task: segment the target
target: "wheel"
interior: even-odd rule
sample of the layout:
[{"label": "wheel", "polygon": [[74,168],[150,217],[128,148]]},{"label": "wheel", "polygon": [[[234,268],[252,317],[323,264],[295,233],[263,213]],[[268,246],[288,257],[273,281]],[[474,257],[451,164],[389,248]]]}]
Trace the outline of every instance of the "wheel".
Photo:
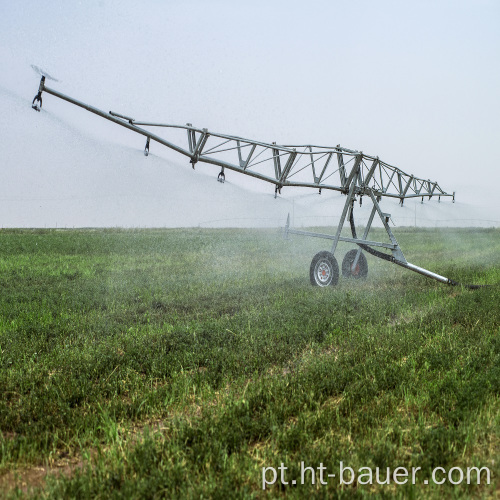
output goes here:
[{"label": "wheel", "polygon": [[363,279],[367,277],[368,271],[368,266],[366,258],[362,252],[360,255],[358,261],[354,269],[351,267],[354,261],[358,250],[354,249],[347,252],[342,262],[342,275],[347,278]]},{"label": "wheel", "polygon": [[313,286],[318,286],[325,287],[330,285],[334,286],[338,283],[339,275],[339,269],[337,261],[332,253],[327,251],[323,251],[316,254],[312,260],[310,268],[310,280]]}]

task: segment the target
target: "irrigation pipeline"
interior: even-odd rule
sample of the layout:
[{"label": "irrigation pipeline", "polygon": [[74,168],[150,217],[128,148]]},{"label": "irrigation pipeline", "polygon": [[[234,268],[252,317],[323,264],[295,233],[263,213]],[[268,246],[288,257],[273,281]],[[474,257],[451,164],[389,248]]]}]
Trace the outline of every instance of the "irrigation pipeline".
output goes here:
[{"label": "irrigation pipeline", "polygon": [[[369,193],[375,206],[382,217],[376,197],[386,196],[400,199],[402,204],[404,198],[440,196],[452,196],[454,201],[456,195],[444,192],[437,183],[432,183],[405,173],[395,167],[380,161],[378,157],[374,157],[338,146],[334,148],[326,148],[315,146],[282,146],[244,139],[234,136],[210,133],[205,129],[197,129],[188,124],[184,126],[142,122],[136,121],[130,117],[109,111],[109,114],[45,86],[45,78],[55,80],[33,65],[34,70],[41,75],[38,93],[33,100],[32,107],[39,112],[42,106],[42,91],[73,104],[146,137],[145,156],[149,154],[150,141],[153,140],[190,158],[193,166],[199,161],[221,166],[221,171],[217,180],[224,181],[224,167],[275,184],[275,197],[283,186],[309,187],[323,189],[331,189],[346,194],[349,190],[349,199],[353,196],[355,187],[359,184],[361,196],[365,191]],[[482,285],[462,284],[427,270],[386,253],[375,250],[372,246],[389,247],[394,249],[398,247],[368,241],[361,243],[356,242],[359,247],[375,257],[391,262],[446,284],[474,289],[496,285]],[[188,132],[189,150],[165,140],[138,125],[165,127],[175,129],[184,129]],[[296,155],[304,156],[310,154],[311,162],[292,174],[298,173],[308,166],[312,167],[314,182],[295,182],[288,179],[291,170],[296,167]],[[257,147],[264,149],[255,156],[253,166],[272,159],[274,163],[275,177],[249,169],[250,158]],[[333,155],[337,156],[339,168],[325,177],[324,181],[339,170],[341,185],[320,183]],[[220,153],[237,148],[239,156],[239,163],[231,163],[221,158],[207,157],[207,154]],[[334,249],[338,241],[353,241],[340,238],[340,233],[345,220],[345,207],[336,237],[298,231],[293,233],[335,240]],[[211,136],[225,139],[223,143],[206,150],[202,158],[202,151]],[[343,155],[352,155],[354,162],[349,175],[345,170]],[[357,240],[352,204],[349,217],[353,239]],[[321,158],[325,158],[320,178],[316,176],[315,165]],[[252,149],[245,161],[241,155],[241,148],[252,145]],[[256,162],[255,159],[264,151],[272,152],[272,157]],[[220,150],[220,147],[232,140],[237,146]],[[287,157],[285,168],[281,169],[280,157]],[[309,153],[295,151],[303,147],[309,149]],[[391,184],[395,187],[397,192],[387,192]],[[373,162],[370,167],[364,163],[364,159],[369,159]],[[374,183],[373,189],[367,186],[372,179]],[[384,173],[388,181],[384,189]],[[314,161],[313,154],[322,155]],[[240,141],[245,142],[244,146],[240,146]],[[397,180],[392,182],[396,174]],[[389,235],[390,230],[386,227]]]},{"label": "irrigation pipeline", "polygon": [[[397,263],[392,256],[374,249],[367,245],[359,243],[357,245],[370,254],[378,258],[391,262]],[[447,284],[454,286],[462,286],[468,289],[474,290],[482,288],[492,287],[497,285],[486,285],[468,284],[464,284],[448,278]],[[349,220],[353,239],[357,239],[357,236],[354,219],[353,210],[351,207]]]}]

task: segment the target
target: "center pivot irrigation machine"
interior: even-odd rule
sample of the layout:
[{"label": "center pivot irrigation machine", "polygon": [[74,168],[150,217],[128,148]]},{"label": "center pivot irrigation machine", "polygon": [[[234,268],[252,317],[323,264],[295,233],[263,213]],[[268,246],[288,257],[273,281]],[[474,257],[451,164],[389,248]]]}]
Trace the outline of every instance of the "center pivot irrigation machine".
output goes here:
[{"label": "center pivot irrigation machine", "polygon": [[[42,93],[45,92],[82,108],[141,135],[147,138],[144,153],[148,157],[151,140],[172,149],[188,157],[193,168],[199,162],[221,166],[218,181],[224,182],[226,169],[254,177],[275,185],[275,197],[285,187],[306,187],[318,190],[332,190],[345,194],[346,198],[336,233],[332,235],[291,229],[289,215],[285,227],[285,237],[291,234],[322,238],[332,241],[331,251],[318,252],[311,261],[310,278],[312,284],[321,287],[338,284],[339,266],[334,255],[339,241],[354,243],[358,248],[347,252],[342,262],[342,273],[344,277],[363,278],[367,276],[368,268],[366,258],[362,251],[446,284],[455,285],[459,283],[408,262],[389,226],[390,214],[383,212],[380,205],[382,197],[399,199],[402,206],[406,198],[449,197],[455,202],[455,193],[447,193],[437,183],[410,175],[376,157],[339,146],[329,147],[309,145],[296,146],[271,144],[235,136],[211,132],[194,127],[189,123],[185,125],[175,125],[140,121],[111,111],[107,113],[50,88],[45,85],[46,79],[56,80],[34,66],[41,76],[38,92],[32,103],[33,110],[40,111],[42,106]],[[373,206],[362,237],[357,236],[353,212],[357,196],[361,205],[363,196],[369,199]],[[368,236],[373,220],[378,215],[389,237],[390,243],[369,240]],[[177,134],[177,143],[165,139],[142,127],[161,128],[173,135]],[[352,237],[342,237],[341,233],[345,220],[349,219]],[[187,149],[177,144],[185,143],[187,135]],[[464,285],[473,289],[481,285]],[[386,253],[373,247],[386,249]]]}]

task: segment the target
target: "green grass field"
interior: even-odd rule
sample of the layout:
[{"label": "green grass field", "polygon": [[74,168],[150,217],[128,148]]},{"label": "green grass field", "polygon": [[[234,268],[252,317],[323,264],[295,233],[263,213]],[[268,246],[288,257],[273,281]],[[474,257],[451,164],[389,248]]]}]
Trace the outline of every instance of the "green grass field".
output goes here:
[{"label": "green grass field", "polygon": [[[500,315],[498,286],[472,290],[444,285],[367,255],[370,274],[364,282],[340,279],[339,286],[320,289],[309,284],[309,265],[313,254],[328,247],[323,241],[298,237],[285,242],[275,230],[1,230],[0,239],[0,497],[95,498],[248,498],[279,497],[360,498],[375,494],[405,498],[491,498],[499,494],[500,452]],[[500,284],[500,230],[421,230],[399,229],[395,231],[408,261],[464,283]],[[306,484],[300,484],[301,464],[338,473],[340,461],[353,469],[372,468],[420,467],[417,485],[339,484],[338,477],[312,485],[308,471]],[[481,475],[481,485],[423,484],[435,467],[489,467],[491,484]],[[276,467],[285,464],[287,485],[278,480],[262,489],[263,467]],[[350,247],[339,245],[340,260]]]}]

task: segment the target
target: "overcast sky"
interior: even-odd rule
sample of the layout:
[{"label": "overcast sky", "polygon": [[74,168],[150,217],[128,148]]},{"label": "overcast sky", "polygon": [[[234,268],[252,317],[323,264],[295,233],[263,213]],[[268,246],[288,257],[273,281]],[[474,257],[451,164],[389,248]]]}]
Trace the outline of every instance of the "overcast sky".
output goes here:
[{"label": "overcast sky", "polygon": [[[482,190],[492,202],[492,218],[500,219],[498,200],[499,171],[497,147],[500,137],[500,4],[497,0],[445,1],[270,1],[130,1],[90,0],[75,2],[49,0],[3,2],[0,20],[0,86],[32,100],[39,80],[29,64],[36,64],[62,81],[52,87],[101,108],[115,110],[139,119],[194,125],[267,142],[339,145],[375,155],[411,174],[437,181],[447,191],[457,190],[458,199],[477,201]],[[66,120],[120,143],[123,131],[115,131],[65,104],[51,102],[50,107]],[[143,147],[142,138],[137,138],[137,147]]]}]

